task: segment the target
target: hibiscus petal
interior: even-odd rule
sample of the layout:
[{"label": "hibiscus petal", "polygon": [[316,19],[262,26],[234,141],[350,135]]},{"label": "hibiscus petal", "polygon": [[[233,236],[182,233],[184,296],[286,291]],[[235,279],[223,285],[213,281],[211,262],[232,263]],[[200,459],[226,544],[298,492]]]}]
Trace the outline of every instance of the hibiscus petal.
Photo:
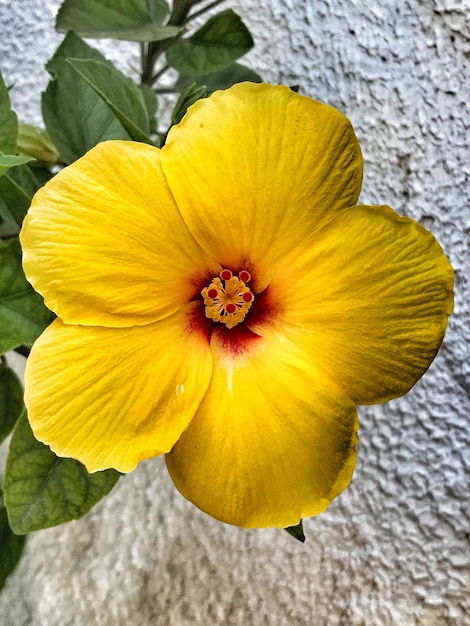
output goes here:
[{"label": "hibiscus petal", "polygon": [[[415,221],[400,216],[388,207],[357,206],[344,211],[320,231],[305,241],[276,267],[276,275],[268,289],[267,303],[284,312],[278,316],[278,322],[292,341],[308,348],[319,367],[324,368],[341,383],[356,404],[383,402],[405,394],[428,368],[442,341],[453,304],[453,273],[451,265],[432,235]],[[258,332],[264,332],[254,324]]]},{"label": "hibiscus petal", "polygon": [[357,419],[354,405],[337,384],[314,366],[306,353],[278,334],[271,332],[269,338],[243,337],[243,330],[237,331],[232,339],[234,331],[214,331],[211,347],[214,357],[214,371],[208,391],[194,419],[166,459],[170,474],[180,492],[202,510],[224,522],[246,527],[285,527],[297,524],[301,518],[319,514],[349,483],[354,469]]},{"label": "hibiscus petal", "polygon": [[82,158],[63,170],[36,194],[24,223],[21,235],[25,273],[35,289],[44,296],[46,304],[66,322],[116,327],[153,322],[173,312],[200,291],[201,275],[205,278],[211,265],[216,273],[220,270],[219,264],[210,263],[187,229],[177,209],[161,169],[160,152],[157,148],[134,142],[112,141],[99,144]]},{"label": "hibiscus petal", "polygon": [[349,121],[337,110],[294,92],[287,87],[241,83],[225,91],[220,91],[192,106],[181,123],[171,129],[162,152],[162,163],[164,171],[179,208],[189,228],[202,247],[225,266],[235,270],[240,268],[240,263],[257,275],[259,286],[264,286],[270,275],[270,265],[334,215],[337,210],[356,203],[360,190],[362,178],[362,159],[360,149]]},{"label": "hibiscus petal", "polygon": [[90,472],[112,467],[122,472],[132,471],[139,461],[170,450],[192,418],[209,384],[212,362],[207,337],[191,329],[191,315],[194,305],[189,305],[183,310],[152,325],[121,329],[65,325],[58,318],[34,344],[26,369],[26,401],[29,419],[36,437],[48,445],[60,456],[73,457],[84,463]]}]

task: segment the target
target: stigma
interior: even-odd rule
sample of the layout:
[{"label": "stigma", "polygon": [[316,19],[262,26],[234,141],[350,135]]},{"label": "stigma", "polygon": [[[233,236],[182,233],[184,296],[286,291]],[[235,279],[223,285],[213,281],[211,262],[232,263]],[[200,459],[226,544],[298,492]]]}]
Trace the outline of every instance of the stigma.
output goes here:
[{"label": "stigma", "polygon": [[242,269],[236,277],[229,269],[223,269],[218,277],[213,278],[210,284],[201,291],[205,307],[205,314],[208,319],[225,324],[229,329],[244,321],[245,318],[253,303],[254,296],[247,284],[251,280],[251,276],[249,272]]}]

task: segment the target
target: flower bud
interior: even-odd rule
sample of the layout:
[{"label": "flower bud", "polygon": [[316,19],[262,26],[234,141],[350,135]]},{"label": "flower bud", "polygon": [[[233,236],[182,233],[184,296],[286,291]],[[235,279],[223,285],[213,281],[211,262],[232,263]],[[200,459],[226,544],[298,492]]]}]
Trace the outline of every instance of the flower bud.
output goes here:
[{"label": "flower bud", "polygon": [[38,165],[55,165],[60,159],[60,154],[49,136],[45,131],[28,124],[19,124],[17,143],[17,150],[19,155],[31,156],[36,160]]}]

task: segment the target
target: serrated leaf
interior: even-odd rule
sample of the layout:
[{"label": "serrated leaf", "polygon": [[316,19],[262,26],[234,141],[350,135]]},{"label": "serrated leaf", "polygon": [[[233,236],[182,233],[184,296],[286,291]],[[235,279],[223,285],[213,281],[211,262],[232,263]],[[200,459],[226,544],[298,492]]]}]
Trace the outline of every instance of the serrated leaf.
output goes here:
[{"label": "serrated leaf", "polygon": [[10,154],[15,154],[18,129],[18,123],[16,114],[11,109],[9,94],[1,74],[0,72],[0,149],[3,153]]},{"label": "serrated leaf", "polygon": [[109,470],[88,474],[84,466],[74,459],[57,457],[48,447],[35,439],[25,412],[17,422],[13,432],[6,467],[4,485],[4,498],[10,524],[15,533],[22,534],[64,523],[82,517],[104,496],[110,491],[120,477],[117,471]]},{"label": "serrated leaf", "polygon": [[30,157],[6,154],[0,151],[0,177],[2,176],[11,168],[26,164],[34,160]]},{"label": "serrated leaf", "polygon": [[178,80],[176,86],[179,91],[183,91],[185,88],[194,83],[197,87],[206,86],[207,95],[211,95],[214,91],[226,89],[237,83],[244,82],[249,82],[258,83],[262,82],[262,78],[253,70],[241,64],[235,63],[219,71],[195,78],[189,76],[181,75]]},{"label": "serrated leaf", "polygon": [[124,75],[116,68],[108,63],[87,59],[78,59],[68,58],[67,62],[92,88],[109,107],[133,140],[150,143],[149,136],[150,129],[147,111],[142,93],[132,79]]},{"label": "serrated leaf", "polygon": [[23,397],[23,386],[13,370],[6,365],[0,364],[0,442],[2,442],[10,433],[24,408]]},{"label": "serrated leaf", "polygon": [[206,90],[205,86],[197,87],[194,83],[186,88],[180,96],[174,108],[172,115],[172,124],[178,124],[184,116],[188,108],[198,100],[206,96]]},{"label": "serrated leaf", "polygon": [[205,25],[188,38],[177,39],[167,48],[166,55],[168,64],[182,74],[193,76],[202,76],[219,70],[230,65],[238,58],[250,50],[253,45],[253,40],[250,33],[238,15],[229,9],[211,17]]},{"label": "serrated leaf", "polygon": [[83,37],[96,38],[109,38],[141,42],[162,40],[176,36],[182,30],[173,26],[162,26],[161,22],[151,19],[162,15],[162,21],[165,16],[162,2],[155,3],[152,16],[148,13],[142,0],[65,0],[57,14],[56,27],[59,32],[74,31]]},{"label": "serrated leaf", "polygon": [[42,112],[47,131],[65,162],[71,163],[80,157],[99,142],[111,139],[130,139],[130,136],[114,113],[96,92],[69,64],[65,63],[67,58],[91,59],[112,65],[100,52],[87,44],[73,33],[69,33],[64,40],[46,67],[55,77],[49,84],[42,96]]},{"label": "serrated leaf", "polygon": [[0,589],[3,588],[7,578],[15,569],[20,559],[26,540],[25,536],[14,534],[9,524],[5,506],[0,506],[0,546],[1,550],[0,567]]},{"label": "serrated leaf", "polygon": [[303,521],[301,520],[298,525],[285,528],[284,530],[293,537],[302,543],[305,542],[305,536],[303,528]]},{"label": "serrated leaf", "polygon": [[30,345],[54,319],[54,314],[45,307],[41,296],[35,292],[24,276],[21,261],[21,249],[18,239],[13,239],[6,244],[0,241],[0,355],[23,344]]}]

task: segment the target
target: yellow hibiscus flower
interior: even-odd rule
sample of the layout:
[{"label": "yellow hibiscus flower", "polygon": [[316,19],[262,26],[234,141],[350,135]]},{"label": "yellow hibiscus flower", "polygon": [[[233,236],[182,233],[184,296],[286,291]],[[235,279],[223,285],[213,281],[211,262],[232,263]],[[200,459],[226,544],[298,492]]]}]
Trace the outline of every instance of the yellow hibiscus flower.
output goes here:
[{"label": "yellow hibiscus flower", "polygon": [[400,216],[388,207],[356,206],[362,179],[362,156],[350,122],[337,110],[282,87],[244,83],[195,103],[180,124],[172,128],[164,148],[122,141],[104,142],[58,174],[36,194],[21,233],[26,276],[58,317],[34,344],[26,371],[26,405],[35,435],[59,455],[78,459],[92,472],[110,467],[128,473],[142,460],[165,452],[169,473],[181,493],[210,516],[244,527],[293,526],[302,518],[318,514],[349,484],[354,469],[358,427],[356,404],[380,403],[406,393],[430,364],[442,340],[452,305],[453,272],[434,237],[416,222]]}]

